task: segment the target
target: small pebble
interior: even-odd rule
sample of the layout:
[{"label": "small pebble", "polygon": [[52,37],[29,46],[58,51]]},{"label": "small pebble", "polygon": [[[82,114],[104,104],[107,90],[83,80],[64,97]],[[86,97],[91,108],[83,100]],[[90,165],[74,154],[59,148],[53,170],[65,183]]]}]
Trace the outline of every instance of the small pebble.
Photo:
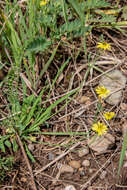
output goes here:
[{"label": "small pebble", "polygon": [[89,173],[93,173],[94,171],[94,170],[90,168],[89,171]]},{"label": "small pebble", "polygon": [[83,96],[79,99],[79,103],[83,104],[91,100],[90,99],[88,96]]},{"label": "small pebble", "polygon": [[48,158],[50,161],[55,159],[55,157],[53,153],[49,153],[48,156]]},{"label": "small pebble", "polygon": [[71,166],[67,165],[62,165],[60,168],[60,173],[68,172],[69,173],[73,173],[74,171],[74,170]]},{"label": "small pebble", "polygon": [[102,171],[101,175],[100,173],[100,179],[104,179],[106,177],[107,173],[107,171],[103,170],[105,171]]},{"label": "small pebble", "polygon": [[90,165],[90,161],[89,160],[85,160],[82,162],[82,166],[87,167],[91,166]]},{"label": "small pebble", "polygon": [[127,168],[127,162],[125,162],[123,166],[125,168]]},{"label": "small pebble", "polygon": [[59,187],[57,187],[53,190],[64,190],[64,189],[58,186]]},{"label": "small pebble", "polygon": [[58,170],[59,169],[61,168],[63,164],[59,163],[57,165]]},{"label": "small pebble", "polygon": [[93,188],[94,187],[90,186],[89,185],[88,190],[93,190]]},{"label": "small pebble", "polygon": [[70,185],[66,186],[64,190],[76,190],[74,186],[73,185]]},{"label": "small pebble", "polygon": [[69,164],[72,168],[79,169],[81,165],[80,162],[81,161],[71,160],[69,163]]},{"label": "small pebble", "polygon": [[79,168],[80,176],[84,176],[85,174],[84,168],[82,167],[83,168]]},{"label": "small pebble", "polygon": [[22,176],[20,180],[25,183],[26,181],[27,183],[27,178],[23,177]]},{"label": "small pebble", "polygon": [[120,107],[123,111],[126,111],[127,109],[127,104],[126,103],[122,103],[121,102]]},{"label": "small pebble", "polygon": [[80,171],[80,176],[85,176],[85,171],[83,170],[84,171]]},{"label": "small pebble", "polygon": [[87,148],[85,148],[81,150],[78,152],[79,157],[82,157],[88,154],[89,153],[89,149]]},{"label": "small pebble", "polygon": [[125,151],[125,159],[127,159],[127,151]]}]

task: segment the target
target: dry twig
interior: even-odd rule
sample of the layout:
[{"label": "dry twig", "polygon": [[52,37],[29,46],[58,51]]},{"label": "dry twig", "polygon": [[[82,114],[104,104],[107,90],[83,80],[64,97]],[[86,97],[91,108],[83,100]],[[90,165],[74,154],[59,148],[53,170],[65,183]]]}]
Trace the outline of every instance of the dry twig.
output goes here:
[{"label": "dry twig", "polygon": [[23,154],[25,160],[30,173],[32,186],[33,190],[37,190],[36,183],[35,185],[34,177],[31,166],[30,165],[28,158],[25,151],[21,140],[18,134],[16,132],[16,136],[20,147]]},{"label": "dry twig", "polygon": [[103,165],[99,170],[96,170],[98,171],[94,174],[93,175],[84,185],[82,185],[80,190],[83,190],[87,188],[92,182],[92,181],[99,173],[100,172],[106,167],[107,167],[107,166],[111,161],[111,160],[117,151],[118,151],[119,147],[119,145],[116,150],[114,152],[110,157]]},{"label": "dry twig", "polygon": [[62,158],[74,149],[82,143],[80,142],[77,143],[73,146],[67,151],[62,154],[56,158],[56,159],[52,161],[48,164],[42,168],[36,171],[35,170],[35,175],[36,175],[42,172],[48,168],[48,167],[52,165],[56,162]]}]

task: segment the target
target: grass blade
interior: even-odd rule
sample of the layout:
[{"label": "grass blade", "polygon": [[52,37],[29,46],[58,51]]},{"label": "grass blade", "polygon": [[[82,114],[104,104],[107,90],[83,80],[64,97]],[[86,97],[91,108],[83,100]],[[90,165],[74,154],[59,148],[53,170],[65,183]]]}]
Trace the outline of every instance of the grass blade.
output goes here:
[{"label": "grass blade", "polygon": [[125,155],[125,153],[127,146],[127,128],[126,130],[126,134],[125,134],[123,142],[122,149],[119,162],[118,173],[118,177],[120,175],[120,171],[123,164],[124,159]]}]

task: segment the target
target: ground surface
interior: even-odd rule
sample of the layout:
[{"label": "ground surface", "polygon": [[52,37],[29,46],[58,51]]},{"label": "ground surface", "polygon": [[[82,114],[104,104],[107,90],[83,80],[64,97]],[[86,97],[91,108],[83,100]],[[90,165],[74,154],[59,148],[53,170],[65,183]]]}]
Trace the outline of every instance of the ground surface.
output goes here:
[{"label": "ground surface", "polygon": [[[39,94],[47,78],[50,85],[56,74],[58,69],[65,61],[69,57],[71,57],[68,64],[57,80],[55,86],[51,86],[51,95],[47,102],[47,107],[52,104],[57,99],[80,86],[89,68],[89,63],[93,65],[97,62],[97,69],[92,67],[89,72],[82,87],[79,92],[74,96],[70,102],[66,102],[66,105],[62,111],[58,113],[56,112],[63,106],[63,102],[52,111],[57,114],[48,119],[40,128],[41,132],[50,132],[50,134],[35,134],[36,138],[36,142],[31,142],[28,138],[27,143],[28,147],[36,162],[32,163],[30,159],[31,172],[34,176],[34,181],[38,190],[65,190],[66,185],[73,185],[76,190],[82,190],[86,189],[91,190],[127,190],[127,167],[122,167],[119,179],[117,178],[118,168],[124,133],[122,129],[126,129],[127,115],[127,88],[122,89],[122,96],[119,103],[113,106],[103,101],[102,103],[104,111],[113,111],[116,115],[110,122],[108,126],[108,133],[114,137],[115,141],[104,151],[97,152],[92,150],[88,145],[88,139],[95,134],[91,129],[96,113],[98,104],[98,99],[95,90],[102,75],[109,71],[117,69],[127,78],[127,36],[116,29],[94,28],[88,37],[86,42],[87,46],[87,52],[84,52],[84,48],[79,45],[83,42],[83,37],[76,38],[72,41],[69,41],[64,35],[61,39],[62,43],[58,48],[57,52],[50,66],[43,77],[41,78],[36,91]],[[0,185],[1,190],[7,190],[11,189],[16,190],[28,190],[33,189],[30,171],[28,168],[28,162],[24,156],[21,146],[15,153],[11,148],[7,148],[6,153],[0,152],[3,157],[13,156],[14,158],[12,169],[6,172],[5,176]],[[6,112],[5,118],[8,113],[4,105],[9,103],[7,92],[6,79],[5,81],[5,85],[2,86],[0,91],[1,119]],[[105,51],[98,49],[96,45],[101,34],[103,34],[103,38],[111,45],[111,51]],[[44,59],[40,61],[41,54],[36,54],[36,60],[37,78],[38,80],[40,71],[48,59],[48,53],[44,55]],[[1,72],[0,80],[3,81],[9,70],[8,64]],[[60,168],[61,164],[69,166],[71,165],[73,171],[64,171],[60,173]],[[2,128],[5,124],[2,122],[0,131],[2,136],[7,132]],[[89,152],[82,156],[80,156],[78,152],[85,149]],[[27,93],[29,97],[33,93],[27,83]],[[19,95],[22,103],[23,91],[18,88]],[[44,104],[45,98],[49,92],[44,93],[42,99],[42,105]],[[76,134],[72,132],[86,132],[86,135]],[[87,159],[88,166],[83,166],[83,161]],[[123,164],[127,163],[127,157],[125,156]],[[98,115],[98,119],[103,120],[102,115]],[[120,2],[119,7],[123,6],[125,2]],[[69,162],[73,160],[75,162],[73,166]],[[54,49],[58,43],[58,42],[51,48]],[[55,134],[62,131],[64,134]],[[100,73],[100,68],[104,72]],[[19,81],[19,86],[21,85],[21,81]],[[7,73],[5,77],[3,73]],[[23,69],[22,72],[26,74]],[[32,124],[33,120],[29,123]],[[24,147],[26,145],[22,143]],[[69,190],[74,190],[70,188]]]}]

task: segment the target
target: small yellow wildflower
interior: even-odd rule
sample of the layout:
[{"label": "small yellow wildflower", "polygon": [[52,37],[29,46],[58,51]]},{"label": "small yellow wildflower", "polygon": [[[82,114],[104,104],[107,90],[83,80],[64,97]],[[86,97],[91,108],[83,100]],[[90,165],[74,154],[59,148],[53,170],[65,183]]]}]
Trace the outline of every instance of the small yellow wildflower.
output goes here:
[{"label": "small yellow wildflower", "polygon": [[96,93],[98,94],[99,98],[106,98],[107,96],[108,94],[109,96],[110,90],[107,89],[103,86],[98,86],[96,89]]},{"label": "small yellow wildflower", "polygon": [[100,49],[109,50],[110,52],[111,48],[111,45],[106,42],[100,42],[97,44],[97,48],[102,48]]},{"label": "small yellow wildflower", "polygon": [[105,119],[107,120],[111,120],[115,115],[115,113],[113,112],[106,112],[104,115]]},{"label": "small yellow wildflower", "polygon": [[40,2],[40,6],[45,6],[48,2],[50,0],[43,0]]},{"label": "small yellow wildflower", "polygon": [[98,133],[98,136],[100,136],[107,132],[108,129],[107,126],[100,122],[98,122],[94,124],[93,123],[92,130]]}]

